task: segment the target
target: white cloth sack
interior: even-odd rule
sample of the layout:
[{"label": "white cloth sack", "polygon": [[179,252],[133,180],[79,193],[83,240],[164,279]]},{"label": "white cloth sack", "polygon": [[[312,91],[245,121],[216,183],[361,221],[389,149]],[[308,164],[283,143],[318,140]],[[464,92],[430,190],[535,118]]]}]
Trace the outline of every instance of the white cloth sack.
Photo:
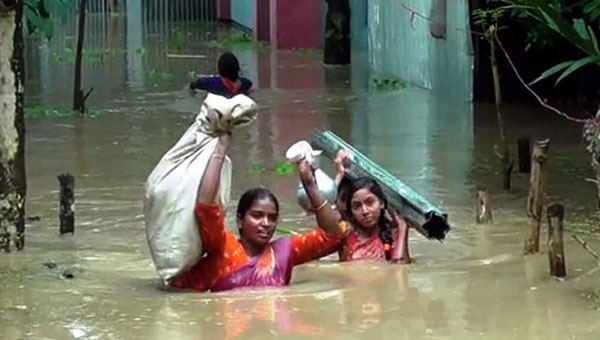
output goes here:
[{"label": "white cloth sack", "polygon": [[[203,250],[194,211],[198,187],[209,160],[217,144],[219,135],[236,127],[249,124],[257,117],[257,104],[245,95],[238,95],[230,99],[212,94],[208,94],[195,121],[173,147],[161,159],[147,179],[144,204],[145,228],[151,254],[159,275],[165,284],[181,272],[193,266],[202,256]],[[217,197],[225,208],[229,202],[231,179],[231,160],[226,156],[222,171]]]}]

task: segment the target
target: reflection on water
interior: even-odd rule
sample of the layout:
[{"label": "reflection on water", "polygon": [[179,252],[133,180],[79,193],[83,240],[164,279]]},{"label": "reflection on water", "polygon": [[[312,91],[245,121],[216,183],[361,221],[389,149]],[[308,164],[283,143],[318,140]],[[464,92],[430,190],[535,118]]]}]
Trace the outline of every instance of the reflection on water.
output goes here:
[{"label": "reflection on water", "polygon": [[[96,88],[89,106],[103,111],[97,118],[53,117],[28,119],[29,214],[41,216],[41,221],[28,223],[28,247],[23,252],[0,256],[0,339],[261,339],[290,338],[363,339],[597,339],[600,332],[598,314],[580,294],[599,281],[599,273],[587,274],[594,266],[592,259],[566,236],[570,280],[561,283],[548,277],[546,254],[524,257],[520,254],[525,227],[524,211],[528,177],[516,173],[513,192],[499,193],[498,161],[491,151],[497,138],[493,110],[453,96],[446,85],[430,91],[414,88],[391,92],[373,90],[366,63],[356,62],[351,68],[324,68],[316,53],[234,47],[245,73],[257,86],[253,96],[263,109],[256,123],[236,133],[231,154],[234,164],[234,198],[250,186],[263,185],[273,189],[281,200],[283,226],[304,230],[315,222],[295,204],[296,176],[279,176],[273,169],[289,145],[317,128],[330,128],[448,211],[454,228],[443,244],[426,240],[413,232],[411,242],[416,264],[405,266],[367,263],[338,264],[335,256],[296,268],[292,285],[286,289],[202,294],[169,292],[162,289],[147,252],[141,205],[145,179],[155,164],[192,121],[200,101],[187,93],[189,74],[214,74],[216,57],[222,50],[213,42],[227,30],[215,24],[176,24],[166,34],[141,32],[142,22],[130,15],[109,18],[107,38],[90,37],[88,48],[122,49],[86,66],[85,85]],[[549,183],[550,198],[566,203],[569,221],[585,219],[594,210],[593,189],[582,178],[589,176],[588,159],[579,141],[579,128],[527,107],[506,107],[510,138],[526,134],[552,138]],[[71,93],[71,65],[56,58],[73,39],[66,31],[40,49],[33,41],[28,45],[28,105],[68,107]],[[76,175],[76,235],[58,237],[57,175],[66,171]],[[473,186],[486,185],[494,192],[495,225],[474,225]],[[201,55],[207,58],[168,58],[169,41],[181,33],[187,38],[181,54]],[[60,277],[66,269],[74,275],[73,280]],[[56,268],[44,264],[51,260]]]}]

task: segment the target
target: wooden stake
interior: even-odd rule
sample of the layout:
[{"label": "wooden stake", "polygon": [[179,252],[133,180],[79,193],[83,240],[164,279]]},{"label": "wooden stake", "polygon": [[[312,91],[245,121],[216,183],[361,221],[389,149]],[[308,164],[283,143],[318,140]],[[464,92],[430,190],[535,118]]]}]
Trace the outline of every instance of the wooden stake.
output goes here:
[{"label": "wooden stake", "polygon": [[492,215],[491,196],[490,191],[486,188],[478,188],[476,196],[476,212],[477,210],[476,221],[478,223],[492,223]]},{"label": "wooden stake", "polygon": [[531,139],[525,136],[518,139],[518,155],[519,173],[531,173]]},{"label": "wooden stake", "polygon": [[64,174],[57,176],[60,184],[60,213],[59,217],[60,221],[60,234],[70,233],[74,233],[74,211],[73,207],[74,203],[74,177],[69,174]]},{"label": "wooden stake", "polygon": [[553,204],[547,208],[548,228],[548,238],[550,274],[557,277],[566,277],[566,272],[565,259],[563,243],[563,229],[564,207],[560,204]]},{"label": "wooden stake", "polygon": [[530,179],[530,186],[527,204],[527,213],[529,229],[529,234],[525,242],[525,254],[537,253],[539,249],[540,228],[542,213],[546,190],[546,174],[547,152],[550,140],[547,139],[542,141],[537,141],[533,148],[532,157],[532,169]]}]

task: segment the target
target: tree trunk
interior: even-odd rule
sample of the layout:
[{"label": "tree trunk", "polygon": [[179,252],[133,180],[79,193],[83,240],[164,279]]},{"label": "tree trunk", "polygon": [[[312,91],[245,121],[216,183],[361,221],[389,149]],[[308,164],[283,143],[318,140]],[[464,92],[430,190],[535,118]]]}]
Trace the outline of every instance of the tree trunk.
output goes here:
[{"label": "tree trunk", "polygon": [[[25,211],[25,200],[26,188],[24,150],[25,137],[23,103],[24,98],[23,93],[23,48],[22,25],[23,2],[1,0],[0,5],[0,249],[10,251],[10,244],[12,240],[19,251],[24,245]],[[9,230],[10,224],[16,228],[13,236]]]},{"label": "tree trunk", "polygon": [[539,249],[540,227],[543,207],[546,191],[546,176],[547,152],[549,144],[549,140],[537,141],[533,148],[532,157],[532,169],[530,177],[530,188],[527,203],[527,216],[529,228],[529,234],[525,242],[525,254],[537,253]]},{"label": "tree trunk", "polygon": [[598,210],[600,210],[600,109],[599,107],[594,120],[590,120],[585,123],[583,130],[583,138],[586,143],[586,148],[591,155],[591,163],[596,173],[597,205]]},{"label": "tree trunk", "polygon": [[16,75],[15,81],[16,87],[16,108],[15,127],[18,133],[19,141],[17,152],[13,165],[12,171],[14,180],[14,184],[19,198],[18,215],[16,223],[15,221],[16,233],[14,239],[16,248],[19,250],[23,249],[25,240],[25,205],[27,185],[26,180],[25,153],[25,145],[24,96],[25,69],[24,62],[23,14],[23,2],[19,0],[19,6],[16,7],[16,14],[14,44],[14,48],[12,64],[13,69]]},{"label": "tree trunk", "polygon": [[349,64],[351,60],[350,29],[351,10],[349,0],[327,0],[327,9],[325,29],[324,63],[332,65],[344,65]]},{"label": "tree trunk", "polygon": [[[500,150],[501,170],[503,181],[503,189],[510,190],[511,186],[511,174],[513,167],[513,163],[511,159],[509,145],[506,136],[503,118],[501,111],[502,97],[497,62],[495,40],[495,33],[494,31],[490,40],[490,47],[491,65],[493,78],[495,101],[495,105],[497,116],[500,138]],[[496,28],[490,28],[493,30]]]},{"label": "tree trunk", "polygon": [[73,109],[82,113],[82,115],[85,111],[85,97],[83,92],[81,83],[82,65],[82,52],[84,40],[85,30],[85,18],[86,14],[87,0],[80,0],[79,5],[79,14],[78,37],[77,43],[75,64],[74,79],[74,86]]}]

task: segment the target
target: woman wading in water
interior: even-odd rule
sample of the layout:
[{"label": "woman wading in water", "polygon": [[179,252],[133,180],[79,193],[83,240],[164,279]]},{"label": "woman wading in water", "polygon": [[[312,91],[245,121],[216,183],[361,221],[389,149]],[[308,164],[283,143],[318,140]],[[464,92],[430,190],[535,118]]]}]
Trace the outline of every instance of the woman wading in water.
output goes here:
[{"label": "woman wading in water", "polygon": [[351,180],[345,175],[346,171],[344,164],[345,160],[350,156],[346,150],[340,150],[334,161],[336,165],[336,175],[335,180],[338,187],[338,193],[336,204],[341,219],[349,221],[352,226],[352,230],[346,233],[341,242],[339,250],[340,261],[371,260],[387,260],[392,262],[411,263],[408,244],[408,226],[405,219],[395,212],[388,208],[385,196],[379,184],[373,179],[366,177]]},{"label": "woman wading in water", "polygon": [[285,237],[271,241],[277,226],[279,214],[279,205],[277,199],[270,191],[260,188],[250,189],[243,194],[239,201],[236,214],[240,238],[238,239],[226,229],[223,208],[216,200],[222,166],[231,138],[229,134],[224,134],[219,137],[217,146],[210,159],[198,189],[195,215],[206,254],[200,261],[187,271],[176,277],[171,283],[172,288],[189,289],[200,291],[219,291],[243,287],[287,286],[292,278],[292,267],[321,257],[337,250],[348,229],[345,222],[340,222],[339,214],[333,210],[318,189],[312,169],[304,160],[300,165],[300,177],[313,205],[319,228],[306,234],[292,237]]}]

